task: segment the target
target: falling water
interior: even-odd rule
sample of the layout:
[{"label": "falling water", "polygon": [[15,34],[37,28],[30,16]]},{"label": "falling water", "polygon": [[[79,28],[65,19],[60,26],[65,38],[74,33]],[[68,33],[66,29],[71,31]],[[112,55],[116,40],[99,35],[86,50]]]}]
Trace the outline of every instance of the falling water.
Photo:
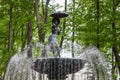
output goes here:
[{"label": "falling water", "polygon": [[27,53],[26,55],[27,50],[23,51],[25,52],[21,52],[16,54],[11,58],[9,63],[7,69],[5,77],[5,80],[36,80],[34,79],[36,76],[36,72],[31,69],[32,61],[34,59],[30,58],[27,58]]},{"label": "falling water", "polygon": [[[27,50],[29,49],[25,48],[26,49],[22,52],[20,52],[14,55],[11,59],[8,65],[7,72],[6,70],[5,80],[39,80],[40,76],[40,74],[32,69],[33,64],[35,56],[36,57],[41,58],[45,57],[44,58],[54,57],[54,54],[53,56],[51,50],[50,45],[44,45],[40,43],[37,43],[33,45],[33,49],[32,49],[34,54],[33,58],[27,58]],[[98,78],[102,80],[109,80],[110,76],[109,77],[110,70],[108,70],[108,65],[103,55],[102,54],[97,48],[93,47],[89,47],[83,50],[83,46],[76,44],[75,43],[75,48],[76,54],[77,52],[76,58],[78,58],[89,61],[89,63],[85,64],[85,66],[81,70],[76,73],[75,74],[75,80],[96,80]],[[61,50],[60,56],[63,57],[71,58],[72,53],[71,52],[71,45],[70,47],[71,42],[67,41],[65,41],[62,49]],[[43,74],[41,79],[44,80],[48,80],[47,75]],[[71,74],[66,76],[69,76],[65,79],[67,80],[71,80]],[[50,65],[53,66],[55,65]],[[78,56],[79,54],[79,58]],[[36,54],[37,53],[39,54]]]},{"label": "falling water", "polygon": [[111,75],[110,77],[111,73],[111,72],[108,64],[104,56],[103,57],[103,53],[102,53],[95,47],[91,46],[87,48],[83,50],[83,51],[80,55],[79,57],[84,60],[90,61],[89,62],[86,67],[88,69],[84,72],[86,73],[84,74],[91,75],[86,78],[90,78],[90,80],[111,80]]},{"label": "falling water", "polygon": [[[46,46],[40,43],[36,43],[31,46],[33,46],[32,51],[34,53],[32,58],[28,58],[27,56],[27,52],[29,48],[29,47],[24,49],[24,51],[16,53],[10,60],[9,65],[8,63],[7,70],[5,75],[5,79],[3,80],[39,80],[39,78],[41,75],[32,69],[33,64],[35,57],[40,58],[47,58],[48,56],[50,57],[54,57],[54,56],[51,51],[52,50],[50,46],[55,47],[56,47],[56,45],[50,44],[51,45],[46,45]],[[47,80],[46,74],[44,79]],[[55,48],[54,51],[57,51]]]}]

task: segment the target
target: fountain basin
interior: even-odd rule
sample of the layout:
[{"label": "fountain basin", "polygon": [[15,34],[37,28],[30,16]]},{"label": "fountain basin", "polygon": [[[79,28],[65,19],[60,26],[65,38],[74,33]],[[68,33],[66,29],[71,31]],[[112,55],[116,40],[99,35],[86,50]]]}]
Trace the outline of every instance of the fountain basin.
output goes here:
[{"label": "fountain basin", "polygon": [[48,78],[51,79],[56,79],[54,80],[58,79],[57,80],[61,79],[59,80],[64,79],[65,79],[67,74],[71,74],[76,72],[83,68],[84,65],[86,61],[80,59],[72,58],[43,58],[39,59],[36,59],[36,61],[34,63],[33,69],[38,72],[43,74],[47,74]]}]

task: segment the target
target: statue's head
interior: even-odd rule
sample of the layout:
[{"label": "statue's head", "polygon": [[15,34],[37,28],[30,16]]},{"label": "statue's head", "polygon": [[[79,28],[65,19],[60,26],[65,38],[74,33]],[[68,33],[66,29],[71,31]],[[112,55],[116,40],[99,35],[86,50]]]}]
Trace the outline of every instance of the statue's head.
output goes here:
[{"label": "statue's head", "polygon": [[52,20],[52,24],[53,22],[56,26],[57,25],[60,23],[60,19],[59,18],[55,18],[55,16]]}]

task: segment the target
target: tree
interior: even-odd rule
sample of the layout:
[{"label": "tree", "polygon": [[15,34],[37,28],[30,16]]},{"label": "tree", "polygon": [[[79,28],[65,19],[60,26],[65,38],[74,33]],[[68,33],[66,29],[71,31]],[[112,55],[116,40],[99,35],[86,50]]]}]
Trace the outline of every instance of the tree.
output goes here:
[{"label": "tree", "polygon": [[9,30],[8,37],[8,48],[9,52],[8,50],[10,56],[13,56],[11,55],[12,53],[12,14],[13,16],[12,11],[12,1],[10,1],[9,6],[10,4],[9,15],[10,15],[9,18],[9,26],[8,30],[9,28],[8,32]]},{"label": "tree", "polygon": [[[75,0],[73,0],[73,10],[72,23],[72,57],[74,58],[75,57],[74,48],[75,36]],[[72,80],[74,80],[75,76],[76,75],[72,74]]]},{"label": "tree", "polygon": [[[112,41],[112,55],[113,59],[115,56],[115,63],[117,66],[120,74],[120,60],[118,47],[117,42],[118,44],[117,38],[117,34],[116,21],[116,16],[115,18],[117,5],[118,3],[119,5],[119,1],[117,4],[117,1],[113,0],[112,1],[112,36],[113,34]],[[114,70],[112,73],[114,74]],[[114,54],[114,57],[113,56]]]},{"label": "tree", "polygon": [[[60,48],[62,48],[63,43],[65,34],[66,24],[66,19],[65,17],[63,24],[63,35],[61,37],[60,44]],[[65,6],[64,11],[67,12],[67,0],[65,0]]]},{"label": "tree", "polygon": [[[96,17],[97,29],[96,28],[97,32],[96,30],[97,38],[97,44],[96,45],[98,49],[100,45],[99,42],[99,37],[100,39],[99,35],[100,33],[99,26],[99,21],[100,13],[99,9],[100,11],[99,6],[100,8],[99,4],[99,0],[96,0]],[[98,80],[99,80],[99,79],[98,78]]]},{"label": "tree", "polygon": [[[32,22],[31,17],[28,21],[27,34],[27,44],[29,48],[28,49],[28,53],[27,51],[28,58],[31,58],[32,56]],[[32,12],[32,7],[31,5],[29,10],[30,11],[28,11],[31,16]],[[34,3],[32,2],[34,1],[30,0],[30,3]]]},{"label": "tree", "polygon": [[[46,24],[47,23],[48,13],[48,7],[50,0],[46,0],[45,7],[44,5],[44,1],[42,0],[42,11],[43,19],[43,23]],[[42,26],[40,30],[40,35],[41,39],[40,37],[40,42],[44,43],[45,41],[45,36],[44,27]]]},{"label": "tree", "polygon": [[42,29],[41,31],[40,21],[40,17],[39,8],[39,3],[38,5],[39,1],[37,0],[35,0],[35,7],[36,17],[38,30],[39,41],[41,42],[42,41],[41,36],[42,36],[41,33]]}]

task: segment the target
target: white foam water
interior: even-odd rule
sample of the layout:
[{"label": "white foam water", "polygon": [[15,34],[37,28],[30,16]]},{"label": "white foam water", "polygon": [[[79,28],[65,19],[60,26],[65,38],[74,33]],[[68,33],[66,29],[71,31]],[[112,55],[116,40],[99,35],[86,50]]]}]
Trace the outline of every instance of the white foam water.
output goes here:
[{"label": "white foam water", "polygon": [[14,55],[11,59],[8,65],[5,77],[5,80],[34,80],[34,79],[36,76],[36,72],[35,71],[31,69],[32,63],[32,58],[27,58],[25,52],[24,54],[22,53],[23,54],[19,53],[15,55]]},{"label": "white foam water", "polygon": [[[93,47],[89,47],[83,50],[82,51],[83,47],[83,46],[76,44],[74,44],[75,48],[75,53],[77,58],[78,58],[89,61],[89,64],[85,64],[85,67],[76,73],[75,74],[75,80],[89,80],[87,79],[92,80],[97,79],[99,75],[99,78],[99,79],[104,80],[111,80],[107,78],[109,78],[109,73],[110,71],[108,69],[108,65],[103,55],[102,54],[97,48]],[[27,58],[27,49],[28,51],[27,47],[23,52],[17,53],[11,58],[9,63],[7,69],[5,77],[5,80],[40,80],[40,77],[42,77],[41,80],[48,80],[47,76],[45,75],[40,76],[40,74],[36,72],[32,69],[32,66],[34,61],[33,59],[37,56],[32,55],[34,56],[31,58]],[[39,57],[37,58],[43,58],[43,57],[47,58],[50,57],[54,57],[54,55],[50,56],[48,55],[51,54],[50,47],[49,45],[46,46],[40,43],[37,43],[33,45],[33,49],[32,50],[34,54],[37,52]],[[72,58],[71,46],[71,42],[64,42],[64,44],[60,54],[61,54],[61,57],[67,57]],[[71,78],[71,74],[67,76],[69,77],[67,78],[65,79],[67,80],[72,80]],[[79,57],[78,57],[77,56],[79,55]]]},{"label": "white foam water", "polygon": [[103,53],[100,52],[96,47],[90,46],[88,48],[84,49],[82,53],[81,53],[79,57],[84,60],[87,60],[89,62],[88,67],[87,73],[88,72],[90,71],[91,72],[90,75],[92,72],[92,76],[91,77],[95,78],[93,80],[95,79],[100,80],[111,80],[111,76],[109,75],[111,75],[111,71],[109,70],[109,66],[104,56],[103,57]]}]

